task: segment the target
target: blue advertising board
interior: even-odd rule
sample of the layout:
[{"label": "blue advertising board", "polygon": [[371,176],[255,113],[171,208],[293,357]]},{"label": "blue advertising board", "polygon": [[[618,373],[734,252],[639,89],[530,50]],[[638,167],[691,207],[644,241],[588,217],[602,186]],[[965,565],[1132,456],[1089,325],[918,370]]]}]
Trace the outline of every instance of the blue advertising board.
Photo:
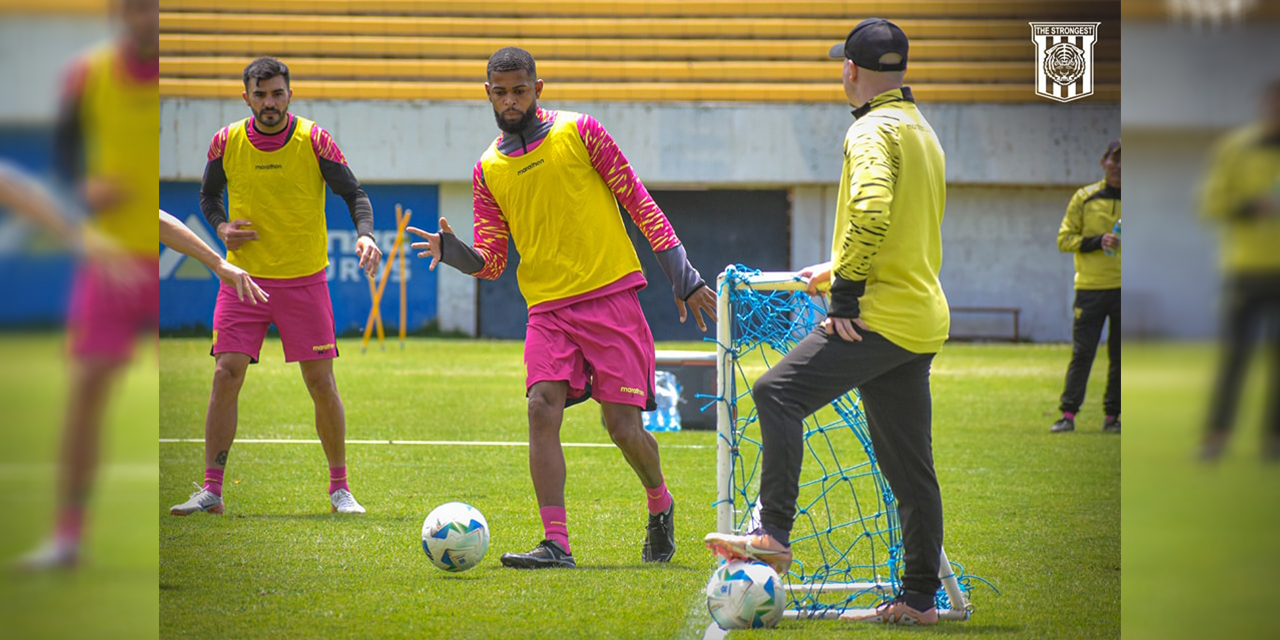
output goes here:
[{"label": "blue advertising board", "polygon": [[[330,192],[325,199],[328,234],[329,266],[327,270],[336,329],[341,334],[362,331],[373,305],[366,277],[359,268],[355,250],[356,233],[345,202]],[[209,330],[219,282],[201,263],[162,246],[160,261],[160,330]],[[367,185],[363,187],[374,206],[375,237],[385,257],[389,257],[395,239],[396,227],[394,207],[398,203],[413,213],[411,225],[431,231],[437,229],[439,204],[438,187],[434,185]],[[435,273],[427,269],[427,262],[417,259],[410,251],[405,262],[407,328],[411,331],[422,327],[437,317],[437,281]],[[224,248],[199,211],[199,184],[194,182],[161,182],[159,186],[160,207],[182,220],[207,242],[223,253]],[[399,325],[399,264],[393,265],[381,303],[382,320],[388,331]]]}]

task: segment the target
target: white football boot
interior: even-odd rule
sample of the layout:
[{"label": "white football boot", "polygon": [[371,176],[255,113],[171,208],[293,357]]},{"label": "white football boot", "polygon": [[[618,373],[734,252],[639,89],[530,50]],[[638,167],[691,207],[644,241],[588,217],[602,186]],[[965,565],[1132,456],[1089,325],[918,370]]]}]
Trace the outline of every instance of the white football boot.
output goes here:
[{"label": "white football boot", "polygon": [[49,540],[39,548],[15,560],[12,566],[14,570],[22,572],[38,572],[56,570],[66,570],[75,569],[79,562],[79,550],[78,545],[71,543],[61,543],[56,540]]},{"label": "white football boot", "polygon": [[340,488],[330,494],[332,508],[332,512],[361,514],[366,513],[365,508],[360,505],[349,490]]},{"label": "white football boot", "polygon": [[198,512],[205,512],[219,514],[224,513],[224,505],[221,497],[206,490],[198,484],[192,483],[197,487],[197,491],[191,494],[187,501],[170,507],[170,514],[183,516]]}]

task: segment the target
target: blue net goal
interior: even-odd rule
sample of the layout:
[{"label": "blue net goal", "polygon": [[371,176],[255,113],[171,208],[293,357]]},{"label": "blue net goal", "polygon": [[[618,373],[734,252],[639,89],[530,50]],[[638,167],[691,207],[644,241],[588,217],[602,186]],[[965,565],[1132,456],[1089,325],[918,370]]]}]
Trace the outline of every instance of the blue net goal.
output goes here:
[{"label": "blue net goal", "polygon": [[[796,517],[791,539],[794,558],[790,571],[783,578],[788,597],[787,617],[836,617],[847,610],[870,608],[892,597],[898,587],[903,555],[895,498],[887,482],[880,473],[856,390],[849,392],[805,420],[805,452]],[[717,331],[718,391],[713,403],[717,411],[717,529],[722,532],[748,533],[759,525],[759,485],[761,466],[761,437],[751,392],[753,382],[826,318],[825,303],[804,293],[805,282],[794,273],[765,273],[733,265],[722,274],[717,285],[720,304]],[[943,588],[936,594],[940,618],[968,619],[970,579],[958,564],[949,562],[943,554]]]}]

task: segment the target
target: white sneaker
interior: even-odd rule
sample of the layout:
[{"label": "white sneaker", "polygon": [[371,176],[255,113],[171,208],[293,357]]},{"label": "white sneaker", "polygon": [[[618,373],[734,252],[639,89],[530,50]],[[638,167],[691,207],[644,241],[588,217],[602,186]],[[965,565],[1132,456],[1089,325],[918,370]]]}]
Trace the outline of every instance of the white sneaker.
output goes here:
[{"label": "white sneaker", "polygon": [[359,504],[349,490],[345,489],[338,489],[330,495],[333,512],[342,513],[354,513],[361,514],[366,513],[366,509]]},{"label": "white sneaker", "polygon": [[65,569],[74,569],[79,563],[79,550],[78,545],[59,542],[55,540],[51,540],[35,550],[15,560],[13,566],[14,570],[25,572],[36,572]]},{"label": "white sneaker", "polygon": [[191,494],[186,502],[172,506],[170,510],[170,515],[188,515],[200,511],[218,514],[224,513],[223,501],[221,497],[202,488],[199,484],[192,483],[197,487],[197,491]]}]

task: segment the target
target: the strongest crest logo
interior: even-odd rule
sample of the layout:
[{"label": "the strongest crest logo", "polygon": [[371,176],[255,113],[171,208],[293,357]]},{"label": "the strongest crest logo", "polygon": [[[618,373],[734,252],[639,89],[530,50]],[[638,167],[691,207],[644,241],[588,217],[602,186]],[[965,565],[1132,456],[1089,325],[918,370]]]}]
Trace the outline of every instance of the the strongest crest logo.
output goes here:
[{"label": "the strongest crest logo", "polygon": [[1073,101],[1093,94],[1093,47],[1097,40],[1098,22],[1082,23],[1030,23],[1037,51],[1036,94],[1062,102]]}]

